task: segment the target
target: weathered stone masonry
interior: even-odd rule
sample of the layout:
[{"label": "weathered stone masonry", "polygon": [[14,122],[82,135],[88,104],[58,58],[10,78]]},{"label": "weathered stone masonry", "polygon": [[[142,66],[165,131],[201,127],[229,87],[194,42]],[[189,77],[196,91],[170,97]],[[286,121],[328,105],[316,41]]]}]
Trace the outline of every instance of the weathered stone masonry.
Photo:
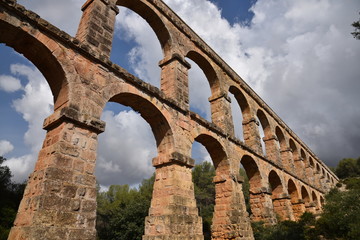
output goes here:
[{"label": "weathered stone masonry", "polygon": [[[25,56],[40,70],[47,80],[54,97],[54,113],[43,122],[47,133],[34,170],[30,176],[9,240],[30,239],[96,239],[96,195],[94,169],[96,160],[97,136],[105,130],[105,124],[100,117],[106,103],[110,101],[129,106],[138,111],[151,126],[157,143],[158,156],[152,160],[156,171],[153,197],[146,222],[144,239],[180,240],[203,239],[202,219],[198,216],[191,173],[195,161],[190,157],[192,143],[197,140],[207,148],[216,169],[215,183],[216,195],[212,231],[212,239],[253,239],[250,220],[262,220],[272,224],[277,222],[277,218],[295,220],[305,211],[317,213],[321,210],[324,194],[339,180],[232,69],[173,12],[160,0],[88,0],[82,8],[83,14],[76,37],[72,37],[11,0],[0,0],[0,43],[4,43]],[[109,60],[116,16],[118,12],[117,6],[124,6],[136,12],[147,21],[157,35],[165,56],[159,64],[161,68],[161,90],[135,77]],[[199,65],[208,79],[212,95],[209,99],[212,113],[212,122],[208,122],[189,110],[188,70],[192,66],[184,60],[186,56]],[[239,169],[242,163],[250,180],[251,216],[246,212]],[[231,112],[229,94],[233,94],[241,109],[243,117],[243,123],[233,123]],[[243,124],[244,143],[234,137],[234,124]],[[259,127],[263,127],[266,154],[262,150]]]}]

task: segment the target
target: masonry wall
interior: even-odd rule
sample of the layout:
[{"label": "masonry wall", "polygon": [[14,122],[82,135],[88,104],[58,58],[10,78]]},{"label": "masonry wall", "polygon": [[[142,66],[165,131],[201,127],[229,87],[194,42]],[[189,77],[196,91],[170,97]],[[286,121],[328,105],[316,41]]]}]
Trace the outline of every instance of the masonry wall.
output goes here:
[{"label": "masonry wall", "polygon": [[[110,101],[129,106],[138,111],[151,126],[158,146],[158,156],[152,160],[156,175],[153,195],[143,239],[203,239],[202,224],[196,205],[191,174],[194,161],[191,157],[191,146],[195,140],[207,147],[216,169],[215,185],[216,194],[212,233],[213,239],[253,239],[250,220],[257,221],[261,220],[273,225],[280,219],[296,220],[305,211],[320,212],[323,196],[339,180],[317,157],[231,68],[174,13],[161,0],[88,0],[82,9],[84,13],[77,36],[73,38],[11,0],[0,1],[0,42],[6,44],[25,56],[41,71],[47,80],[54,96],[54,113],[45,120],[44,125],[47,134],[34,171],[31,175],[13,227],[8,239],[95,239],[96,203],[94,168],[96,160],[97,136],[105,130],[105,123],[99,119],[106,103]],[[147,20],[159,39],[164,53],[164,59],[160,62],[161,72],[161,90],[144,82],[110,61],[111,42],[118,5],[128,7]],[[188,69],[192,66],[184,60],[187,56],[202,68],[210,84],[212,95],[209,99],[212,113],[212,121],[208,122],[195,113],[189,111]],[[229,94],[234,94],[243,114],[244,141],[235,138],[231,111]],[[251,215],[247,214],[242,189],[243,179],[238,175],[241,164],[245,169],[250,181]],[[266,136],[261,140],[259,132],[261,126]]]}]

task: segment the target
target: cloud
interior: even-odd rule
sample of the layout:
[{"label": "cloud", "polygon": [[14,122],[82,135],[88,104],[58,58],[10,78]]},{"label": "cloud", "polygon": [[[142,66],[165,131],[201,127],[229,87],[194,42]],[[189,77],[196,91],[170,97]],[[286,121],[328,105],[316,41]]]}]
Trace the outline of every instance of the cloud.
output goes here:
[{"label": "cloud", "polygon": [[106,131],[99,136],[98,159],[96,169],[96,176],[101,185],[106,186],[113,184],[125,184],[136,185],[143,179],[151,176],[155,169],[152,165],[152,158],[157,156],[157,151],[155,139],[149,124],[139,114],[129,109],[129,111],[122,111],[116,114],[111,111],[104,111],[102,118],[106,123]]},{"label": "cloud", "polygon": [[14,147],[9,141],[5,140],[0,140],[0,156],[4,156],[6,154],[10,152],[14,149]]},{"label": "cloud", "polygon": [[11,76],[7,75],[0,75],[0,90],[3,90],[7,92],[15,92],[21,89],[21,84],[20,80]]},{"label": "cloud", "polygon": [[52,105],[52,97],[50,88],[42,75],[36,68],[21,64],[11,64],[10,69],[12,74],[17,77],[26,79],[27,83],[22,89],[24,91],[21,97],[13,100],[13,106],[16,111],[21,114],[23,118],[28,124],[28,128],[24,135],[24,142],[29,149],[29,153],[23,156],[10,158],[5,162],[10,168],[14,176],[14,181],[22,181],[27,178],[31,171],[32,171],[37,158],[38,153],[41,148],[45,136],[45,132],[42,128],[43,120],[51,114],[53,106]]},{"label": "cloud", "polygon": [[[258,0],[252,8],[255,17],[245,26],[240,23],[232,24],[222,17],[219,9],[209,1],[167,0],[165,1],[181,17],[244,79],[325,162],[332,164],[344,157],[356,157],[360,155],[358,144],[360,140],[360,109],[357,105],[360,100],[360,92],[358,60],[360,53],[360,44],[350,36],[352,22],[358,18],[359,1],[350,0],[345,4],[335,0],[305,0],[301,1],[271,0]],[[135,184],[152,174],[151,158],[156,156],[156,147],[151,130],[138,114],[132,111],[117,113],[104,111],[103,118],[107,123],[106,132],[100,135],[96,173],[99,182],[103,185],[128,183]],[[33,69],[18,65],[13,67],[13,76],[29,76],[29,82],[24,88],[24,96],[14,102],[15,109],[22,114],[30,126],[24,139],[31,149],[31,154],[12,159],[12,165],[17,176],[25,176],[23,169],[29,172],[44,138],[44,132],[40,130],[43,119],[49,115],[51,99],[44,91],[45,86],[37,80],[39,76]],[[129,61],[135,74],[154,85],[159,87],[160,68],[156,65],[162,58],[162,52],[156,36],[144,20],[130,11],[122,9],[118,16],[116,38],[135,43],[135,47],[128,51]],[[81,15],[80,7],[84,1],[77,0],[55,1],[31,1],[19,0],[19,2],[36,11],[43,17],[60,28],[74,35]],[[209,120],[210,114],[207,99],[211,93],[201,70],[192,63],[192,69],[189,73],[190,85],[190,98],[193,109]],[[241,114],[234,114],[235,125],[241,126]],[[41,99],[49,100],[48,105],[41,105]],[[200,159],[207,159],[206,154],[199,152]],[[240,137],[241,127],[235,130]],[[237,108],[232,103],[232,109]],[[68,14],[58,14],[64,12]]]},{"label": "cloud", "polygon": [[82,15],[81,6],[86,2],[83,0],[72,0],[50,1],[39,0],[35,1],[23,0],[18,0],[17,2],[22,5],[26,7],[26,8],[35,12],[41,17],[57,27],[73,36],[75,36]]},{"label": "cloud", "polygon": [[[358,146],[360,138],[360,130],[358,120],[360,116],[360,109],[354,104],[360,101],[359,95],[360,87],[360,72],[357,66],[360,53],[360,44],[349,35],[352,30],[351,23],[358,18],[358,10],[360,6],[359,1],[349,1],[345,4],[332,0],[278,1],[258,0],[252,8],[254,15],[250,25],[244,26],[239,23],[232,25],[220,17],[218,9],[214,9],[209,2],[202,0],[192,2],[191,7],[189,1],[167,0],[166,3],[171,7],[236,71],[246,80],[250,85],[320,157],[329,164],[333,165],[343,157],[358,157],[360,153]],[[235,118],[235,124],[242,120]]]}]

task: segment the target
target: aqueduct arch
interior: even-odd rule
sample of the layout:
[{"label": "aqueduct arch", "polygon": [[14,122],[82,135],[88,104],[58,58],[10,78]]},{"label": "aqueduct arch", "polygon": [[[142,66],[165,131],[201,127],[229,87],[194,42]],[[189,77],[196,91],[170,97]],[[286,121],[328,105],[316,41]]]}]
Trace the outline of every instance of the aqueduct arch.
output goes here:
[{"label": "aqueduct arch", "polygon": [[[47,134],[34,171],[31,175],[13,227],[8,239],[96,239],[96,189],[94,171],[96,156],[97,137],[105,128],[105,123],[99,119],[104,106],[109,100],[131,106],[140,112],[152,127],[158,146],[159,155],[152,160],[157,172],[151,205],[145,226],[144,240],[163,239],[203,239],[202,222],[196,207],[191,172],[194,162],[189,155],[190,143],[195,139],[203,143],[211,154],[219,173],[214,179],[219,197],[213,225],[213,239],[254,239],[242,192],[242,180],[239,174],[239,165],[243,165],[250,180],[251,220],[263,220],[271,224],[276,222],[275,211],[285,219],[295,219],[305,210],[314,211],[315,196],[322,205],[324,194],[337,182],[337,178],[306,145],[240,77],[161,0],[88,0],[83,7],[83,15],[77,36],[73,38],[19,5],[13,0],[0,1],[0,40],[26,56],[37,66],[47,79],[55,97],[55,112],[45,120],[44,127]],[[128,7],[146,19],[155,32],[164,50],[164,59],[160,62],[162,83],[159,89],[135,77],[109,60],[117,5]],[[214,89],[210,101],[213,109],[212,122],[208,122],[189,110],[188,98],[189,94],[187,72],[190,66],[185,60],[186,54],[197,61],[206,71],[211,85]],[[243,113],[244,143],[235,137],[228,90],[234,95]],[[260,150],[261,142],[256,115],[266,128],[266,140],[271,154],[263,155]],[[293,160],[303,161],[309,160],[309,169],[304,175],[294,170]],[[285,204],[286,212],[277,210],[278,203]],[[332,180],[325,184],[322,176]],[[30,44],[33,50],[25,48]]]}]

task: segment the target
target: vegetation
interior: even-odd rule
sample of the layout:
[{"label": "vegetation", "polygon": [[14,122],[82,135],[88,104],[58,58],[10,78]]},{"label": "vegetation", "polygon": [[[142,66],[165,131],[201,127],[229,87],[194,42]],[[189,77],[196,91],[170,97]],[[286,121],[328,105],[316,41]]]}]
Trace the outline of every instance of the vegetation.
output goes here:
[{"label": "vegetation", "polygon": [[352,25],[355,29],[354,32],[351,33],[355,39],[356,39],[360,40],[360,20],[353,22]]},{"label": "vegetation", "polygon": [[215,170],[212,164],[208,162],[204,161],[203,163],[195,166],[192,173],[193,177],[194,186],[196,202],[199,209],[199,215],[203,218],[203,222],[204,240],[211,239],[211,226],[214,208],[215,202],[215,186],[213,182],[212,182],[215,175]]},{"label": "vegetation", "polygon": [[[360,234],[360,159],[351,159],[347,158],[340,161],[335,170],[341,180],[338,188],[332,189],[325,197],[325,203],[322,214],[317,218],[310,213],[305,213],[298,222],[284,221],[272,226],[267,226],[260,222],[253,223],[254,235],[256,240],[280,240],[284,239],[301,240],[356,240]],[[154,175],[150,178],[143,180],[138,188],[131,188],[127,185],[113,185],[105,192],[98,192],[97,224],[98,238],[103,240],[114,239],[131,239],[136,240],[142,238],[145,220],[150,206],[154,180]],[[215,170],[211,163],[205,162],[194,167],[193,176],[196,200],[200,215],[203,219],[205,239],[210,239],[212,218],[215,201],[215,187],[212,180],[215,175]],[[0,156],[0,240],[6,239],[15,217],[23,192],[25,184],[16,184],[11,181],[11,173],[8,167],[2,165],[6,159]],[[245,179],[243,187],[247,207],[250,212],[249,197],[249,186],[244,169],[239,172]]]},{"label": "vegetation", "polygon": [[10,170],[7,166],[3,166],[3,164],[6,160],[4,157],[0,156],[0,216],[0,240],[7,240],[8,235],[16,216],[17,210],[21,200],[25,186],[25,183],[21,184],[12,183],[11,179],[12,175]]},{"label": "vegetation", "polygon": [[131,239],[136,240],[141,240],[144,233],[144,229],[145,217],[147,216],[150,205],[154,180],[154,175],[149,179],[143,180],[138,189],[132,189],[127,185],[112,185],[107,192],[99,192],[97,198],[98,205],[97,210],[97,227],[98,239],[106,239],[127,240]]}]

